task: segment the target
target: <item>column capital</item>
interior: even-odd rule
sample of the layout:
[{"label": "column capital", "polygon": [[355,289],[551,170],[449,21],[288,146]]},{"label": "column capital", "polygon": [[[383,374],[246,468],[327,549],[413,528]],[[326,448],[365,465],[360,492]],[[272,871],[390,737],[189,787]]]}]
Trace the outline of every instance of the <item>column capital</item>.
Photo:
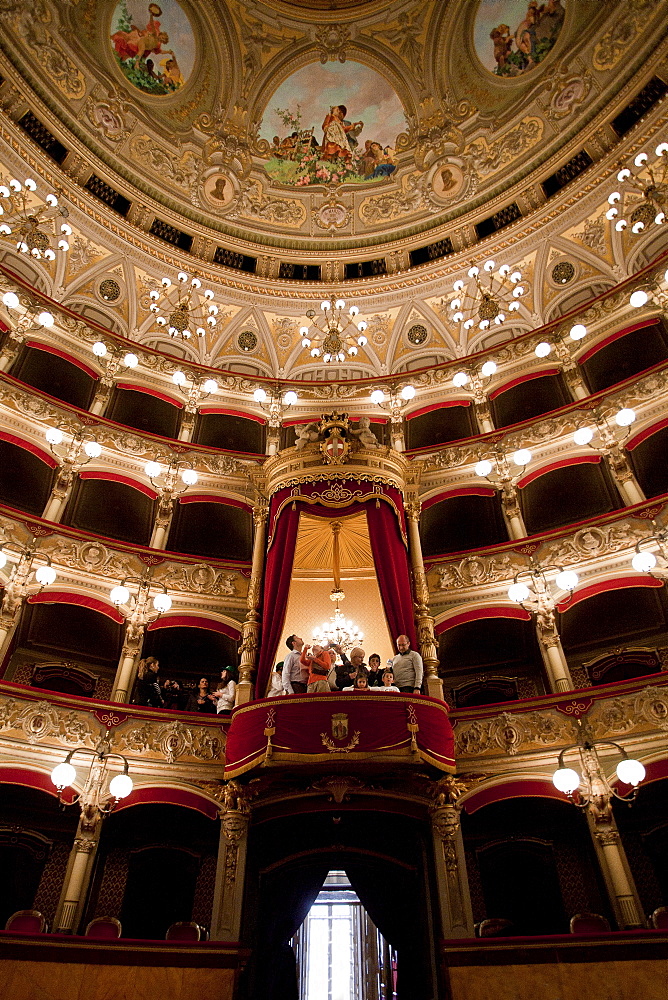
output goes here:
[{"label": "column capital", "polygon": [[418,500],[409,500],[404,502],[404,510],[409,521],[419,522],[422,509],[422,503]]}]

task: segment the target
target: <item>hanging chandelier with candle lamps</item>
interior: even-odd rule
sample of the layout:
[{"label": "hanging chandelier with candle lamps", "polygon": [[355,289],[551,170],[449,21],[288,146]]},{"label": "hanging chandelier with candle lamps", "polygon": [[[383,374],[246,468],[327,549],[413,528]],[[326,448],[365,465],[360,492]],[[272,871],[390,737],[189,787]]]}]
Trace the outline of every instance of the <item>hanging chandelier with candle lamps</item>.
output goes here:
[{"label": "hanging chandelier with candle lamps", "polygon": [[365,332],[367,325],[366,321],[357,319],[360,310],[355,304],[349,307],[347,315],[343,313],[347,303],[341,298],[323,300],[320,305],[322,318],[311,308],[305,314],[310,324],[300,327],[302,348],[310,349],[311,357],[320,358],[326,363],[341,363],[348,357],[356,356],[360,347],[365,347],[368,341]]},{"label": "hanging chandelier with candle lamps", "polygon": [[184,272],[178,272],[176,286],[167,276],[161,279],[161,289],[153,289],[150,293],[150,310],[155,316],[155,324],[166,331],[173,338],[190,339],[194,334],[198,337],[204,337],[208,329],[214,329],[217,324],[218,306],[213,302],[214,292],[210,289],[204,289],[201,293],[204,301],[200,298],[201,280],[196,276],[190,277]]},{"label": "hanging chandelier with candle lamps", "polygon": [[629,167],[623,167],[616,175],[621,187],[608,197],[610,207],[606,213],[606,218],[614,223],[616,230],[620,232],[629,227],[636,236],[653,224],[660,225],[666,221],[666,208],[668,204],[668,143],[662,141],[655,149],[655,160],[650,163],[650,155],[645,152],[638,153],[634,159],[635,172]]},{"label": "hanging chandelier with candle lamps", "polygon": [[7,183],[0,184],[0,236],[16,240],[16,248],[20,253],[29,254],[36,259],[55,260],[57,250],[65,254],[70,248],[68,239],[73,229],[66,220],[69,214],[67,209],[60,205],[57,194],[50,190],[42,199],[37,193],[37,182],[29,177],[22,182],[14,178]]},{"label": "hanging chandelier with candle lamps", "polygon": [[467,284],[462,278],[454,282],[453,289],[456,294],[449,302],[453,323],[462,324],[464,331],[469,331],[477,324],[480,330],[488,329],[492,323],[499,326],[505,322],[509,313],[517,312],[520,308],[519,300],[526,290],[520,283],[522,278],[521,271],[506,264],[497,267],[496,262],[488,259],[484,264],[481,271],[477,265],[472,265],[468,271],[468,277],[473,280]]},{"label": "hanging chandelier with candle lamps", "polygon": [[333,588],[329,596],[331,601],[335,603],[335,611],[328,621],[324,622],[322,627],[313,629],[312,636],[314,643],[324,646],[339,646],[344,653],[361,642],[365,635],[352,620],[347,620],[339,608],[339,603],[345,598],[340,579],[340,550],[339,537],[342,525],[340,521],[335,520],[331,522],[332,538],[332,550]]}]

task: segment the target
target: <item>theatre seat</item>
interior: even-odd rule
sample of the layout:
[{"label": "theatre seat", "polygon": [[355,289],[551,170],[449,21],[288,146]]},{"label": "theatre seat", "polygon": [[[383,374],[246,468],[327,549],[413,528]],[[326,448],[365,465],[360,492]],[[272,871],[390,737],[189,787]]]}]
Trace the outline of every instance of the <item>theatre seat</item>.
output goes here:
[{"label": "theatre seat", "polygon": [[598,934],[610,931],[610,925],[607,919],[602,915],[590,912],[581,912],[573,916],[570,921],[570,930],[571,934],[581,935]]},{"label": "theatre seat", "polygon": [[513,922],[504,918],[488,918],[475,925],[476,936],[481,938],[503,936],[509,935],[513,929]]},{"label": "theatre seat", "polygon": [[188,922],[182,921],[173,923],[168,929],[166,935],[166,940],[179,941],[195,941],[206,940],[206,930],[193,921]]},{"label": "theatre seat", "polygon": [[650,924],[653,929],[668,930],[668,906],[661,906],[654,910],[650,917]]},{"label": "theatre seat", "polygon": [[122,927],[119,920],[110,916],[104,916],[95,918],[88,923],[85,933],[86,937],[98,939],[116,939],[121,937]]},{"label": "theatre seat", "polygon": [[49,928],[46,918],[38,911],[27,909],[17,911],[8,918],[5,926],[5,930],[15,933],[26,934],[34,934],[47,933]]}]

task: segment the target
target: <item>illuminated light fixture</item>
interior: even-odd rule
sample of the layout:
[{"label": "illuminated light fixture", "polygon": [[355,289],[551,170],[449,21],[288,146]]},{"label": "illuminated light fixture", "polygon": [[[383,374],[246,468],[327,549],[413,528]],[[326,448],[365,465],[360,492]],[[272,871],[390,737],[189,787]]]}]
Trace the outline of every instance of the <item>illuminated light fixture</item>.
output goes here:
[{"label": "illuminated light fixture", "polygon": [[322,627],[313,629],[312,636],[313,642],[323,646],[338,646],[345,652],[361,642],[365,635],[352,620],[347,620],[339,608],[339,603],[346,597],[341,587],[340,572],[340,558],[339,537],[342,525],[340,521],[333,520],[330,524],[332,532],[332,561],[333,581],[334,585],[329,597],[335,604],[335,610],[329,621],[323,622]]},{"label": "illuminated light fixture", "polygon": [[[132,612],[130,617],[137,620],[142,620],[144,624],[157,620],[160,615],[169,611],[172,606],[172,600],[164,585],[160,585],[162,589],[151,601],[153,612],[148,611],[147,608],[150,597],[151,580],[146,577],[127,577],[122,580],[120,584],[113,587],[110,592],[110,600],[118,609],[132,604]],[[137,594],[133,597],[127,583],[134,583],[137,587]]]},{"label": "illuminated light fixture", "polygon": [[[591,739],[582,731],[578,742],[564,748],[558,756],[558,767],[552,778],[554,786],[568,797],[574,805],[583,810],[592,809],[595,822],[599,824],[613,821],[612,799],[630,803],[636,798],[639,785],[646,776],[645,767],[640,761],[630,758],[622,746],[614,741]],[[603,771],[596,748],[614,748],[622,757],[616,768],[616,776],[622,784],[631,786],[631,791],[625,794],[618,792],[609,782]],[[579,759],[580,771],[566,765],[566,755],[577,755]]]},{"label": "illuminated light fixture", "polygon": [[309,323],[300,327],[301,343],[303,348],[310,351],[311,357],[320,359],[326,364],[341,364],[348,358],[356,356],[360,348],[364,348],[369,341],[365,333],[368,327],[366,321],[358,320],[359,307],[355,305],[350,306],[346,315],[346,303],[344,299],[331,297],[333,299],[323,299],[320,304],[321,317],[314,309],[307,310],[305,314]]},{"label": "illuminated light fixture", "polygon": [[[652,520],[653,533],[640,539],[635,546],[636,551],[631,561],[632,567],[636,572],[649,574],[659,579],[668,579],[668,562],[667,553],[668,529],[659,527],[656,522]],[[651,548],[658,548],[658,558],[654,552],[649,550]]]},{"label": "illuminated light fixture", "polygon": [[150,293],[150,310],[154,315],[154,321],[157,327],[166,331],[172,338],[190,339],[195,335],[199,338],[203,338],[209,329],[213,330],[217,326],[218,306],[213,302],[214,292],[210,289],[202,289],[202,282],[197,276],[191,277],[185,272],[178,272],[176,285],[167,276],[161,279],[161,290],[153,289]]},{"label": "illuminated light fixture", "polygon": [[14,240],[17,252],[30,255],[37,260],[54,261],[58,251],[65,253],[70,249],[69,238],[72,234],[71,225],[66,220],[69,215],[67,208],[59,205],[58,195],[50,191],[43,198],[37,195],[37,182],[31,177],[22,182],[17,179],[10,180],[8,185],[0,185],[0,214],[3,218],[0,228],[0,236]]},{"label": "illuminated light fixture", "polygon": [[4,293],[2,300],[6,308],[11,309],[16,309],[19,305],[19,297],[13,292],[9,291],[9,292]]},{"label": "illuminated light fixture", "polygon": [[[51,772],[51,780],[58,792],[59,800],[63,806],[68,806],[78,804],[81,812],[81,828],[89,832],[95,829],[100,819],[114,810],[119,801],[131,794],[134,785],[129,773],[129,762],[122,754],[110,751],[108,741],[108,731],[106,736],[101,739],[95,750],[84,747],[79,747],[68,752],[64,761],[56,765]],[[63,798],[63,793],[66,788],[71,788],[77,779],[77,772],[72,762],[72,757],[86,754],[92,756],[87,773],[82,781],[82,792],[73,797]],[[113,760],[122,761],[122,770],[109,778],[109,763]]]},{"label": "illuminated light fixture", "polygon": [[586,327],[582,324],[576,324],[570,329],[569,334],[570,338],[575,341],[582,339],[586,336],[587,331]]},{"label": "illuminated light fixture", "polygon": [[547,342],[541,342],[536,345],[534,351],[535,355],[539,358],[545,358],[551,353],[552,349],[552,345]]},{"label": "illuminated light fixture", "polygon": [[631,306],[635,308],[640,308],[648,302],[649,298],[647,292],[641,289],[636,289],[630,296],[629,301]]},{"label": "illuminated light fixture", "polygon": [[482,273],[478,265],[472,265],[467,273],[472,282],[466,283],[461,279],[454,282],[453,289],[456,294],[449,302],[453,322],[463,325],[464,330],[469,331],[477,324],[480,330],[486,330],[493,324],[499,326],[506,321],[508,313],[517,312],[520,308],[519,300],[527,290],[520,284],[522,273],[506,264],[497,267],[495,260],[487,260],[482,267]]},{"label": "illuminated light fixture", "polygon": [[606,212],[606,217],[619,233],[628,229],[635,235],[639,235],[653,225],[662,225],[666,219],[665,211],[668,198],[668,143],[662,142],[655,149],[651,163],[650,158],[651,154],[641,152],[636,155],[633,162],[635,170],[628,166],[619,170],[617,177],[620,187],[609,195],[608,200],[609,208]]},{"label": "illuminated light fixture", "polygon": [[[166,498],[172,498],[182,495],[188,487],[195,485],[199,478],[198,474],[192,467],[192,462],[188,461],[171,459],[165,470],[157,461],[150,461],[145,464],[144,471],[153,486]],[[175,487],[178,476],[184,485],[184,489],[179,490]],[[161,476],[163,481],[158,481]]]},{"label": "illuminated light fixture", "polygon": [[[89,432],[83,427],[73,435],[65,454],[61,455],[56,451],[57,447],[63,443],[64,437],[62,430],[50,426],[45,433],[45,437],[53,454],[61,467],[61,475],[64,475],[66,481],[70,483],[72,475],[93,459],[99,458],[102,452],[102,447],[94,437],[88,437]],[[86,457],[82,459],[82,451]]]}]

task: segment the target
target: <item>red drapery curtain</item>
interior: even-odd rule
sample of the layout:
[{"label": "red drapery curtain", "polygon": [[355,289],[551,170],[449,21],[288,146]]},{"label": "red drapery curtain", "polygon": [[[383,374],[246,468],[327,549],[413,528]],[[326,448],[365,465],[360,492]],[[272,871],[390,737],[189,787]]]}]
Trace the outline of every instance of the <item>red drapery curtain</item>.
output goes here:
[{"label": "red drapery curtain", "polygon": [[416,648],[412,594],[406,545],[403,536],[405,527],[401,492],[392,487],[383,487],[382,494],[371,483],[360,483],[361,490],[350,490],[350,503],[331,506],[318,501],[322,490],[335,491],[337,484],[323,482],[303,484],[299,495],[288,489],[279,491],[272,497],[269,516],[269,547],[265,567],[262,610],[262,630],[255,697],[264,697],[283,630],[292,574],[300,511],[307,510],[315,516],[333,518],[349,516],[362,511],[366,512],[371,546],[380,594],[388,626],[393,640],[400,634],[408,634],[412,648]]}]

